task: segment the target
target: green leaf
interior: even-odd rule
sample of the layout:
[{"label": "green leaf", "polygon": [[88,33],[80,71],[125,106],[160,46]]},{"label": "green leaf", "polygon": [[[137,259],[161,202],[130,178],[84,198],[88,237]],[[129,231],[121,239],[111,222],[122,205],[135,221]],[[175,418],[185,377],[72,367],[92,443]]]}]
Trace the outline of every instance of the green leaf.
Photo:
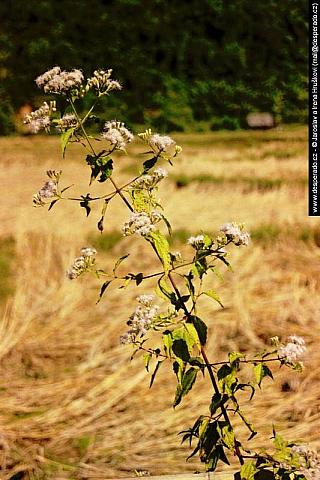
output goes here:
[{"label": "green leaf", "polygon": [[186,362],[189,360],[190,356],[187,344],[185,340],[181,339],[177,340],[174,340],[172,346],[172,350],[175,356]]},{"label": "green leaf", "polygon": [[210,412],[212,416],[215,414],[219,407],[228,401],[228,396],[226,395],[218,394],[214,394],[210,405]]},{"label": "green leaf", "polygon": [[166,225],[168,230],[169,235],[171,236],[172,234],[172,228],[170,223],[166,217],[164,216],[162,216],[162,218]]},{"label": "green leaf", "polygon": [[125,259],[129,257],[130,254],[127,254],[121,257],[117,260],[113,269],[113,270],[114,275],[116,271],[119,266]]},{"label": "green leaf", "polygon": [[240,476],[241,480],[253,480],[255,474],[258,470],[256,467],[254,462],[250,461],[249,462],[245,462],[241,467],[240,472]]},{"label": "green leaf", "polygon": [[181,327],[177,329],[172,332],[174,341],[175,340],[179,340],[181,339],[185,341],[187,345],[189,353],[191,354],[194,346],[197,345],[199,348],[200,344],[200,343],[197,331],[195,327],[192,323],[186,323]]},{"label": "green leaf", "polygon": [[112,283],[113,279],[112,280],[108,280],[104,282],[101,288],[99,298],[97,302],[95,303],[99,303],[106,290],[111,283]]},{"label": "green leaf", "polygon": [[254,373],[256,381],[259,387],[261,386],[261,383],[264,377],[268,376],[273,379],[273,377],[272,373],[266,364],[262,363],[259,363],[254,366]]},{"label": "green leaf", "polygon": [[172,332],[168,330],[167,330],[165,331],[164,331],[162,336],[165,349],[166,353],[167,354],[169,359],[171,359],[172,347],[173,343],[173,339]]},{"label": "green leaf", "polygon": [[156,365],[155,369],[151,377],[151,379],[150,383],[149,388],[151,388],[154,382],[155,378],[156,375],[163,361],[162,359],[162,361],[158,361]]},{"label": "green leaf", "polygon": [[130,194],[131,194],[132,199],[133,203],[133,207],[136,212],[145,212],[149,211],[150,207],[150,201],[149,199],[142,190],[131,190]]},{"label": "green leaf", "polygon": [[173,407],[175,407],[180,403],[182,398],[191,390],[195,382],[197,374],[198,373],[199,369],[192,367],[184,373],[181,384],[178,384],[177,387],[176,393],[173,405]]},{"label": "green leaf", "polygon": [[223,278],[219,271],[218,270],[215,266],[210,266],[209,269],[218,277],[222,284],[224,282]]},{"label": "green leaf", "polygon": [[149,170],[155,166],[158,160],[158,156],[156,156],[144,162],[143,165],[144,170],[143,171],[144,174],[148,172]]},{"label": "green leaf", "polygon": [[158,255],[162,262],[164,269],[165,275],[168,275],[169,271],[171,267],[171,258],[169,252],[169,244],[167,240],[162,234],[160,231],[154,231],[156,232],[151,232],[150,236],[152,239],[152,244],[153,244]]},{"label": "green leaf", "polygon": [[143,355],[143,360],[146,370],[149,371],[149,365],[150,361],[152,358],[152,354],[148,352]]},{"label": "green leaf", "polygon": [[253,438],[257,433],[257,432],[255,429],[255,428],[252,423],[248,420],[240,409],[237,409],[236,412],[240,417],[244,423],[251,433],[250,437],[247,439],[249,440]]},{"label": "green leaf", "polygon": [[74,131],[74,128],[71,128],[62,133],[60,138],[62,154],[63,158],[65,158],[65,154],[67,146],[72,135]]},{"label": "green leaf", "polygon": [[194,316],[193,319],[193,324],[196,330],[201,345],[203,346],[206,344],[207,334],[207,327],[205,323],[198,317]]},{"label": "green leaf", "polygon": [[237,379],[233,370],[229,365],[223,365],[217,372],[219,384],[222,390],[222,391],[231,396],[233,393],[237,383]]},{"label": "green leaf", "polygon": [[74,184],[73,184],[71,185],[70,185],[66,187],[65,186],[62,190],[61,188],[61,194],[65,192],[67,190],[74,186]]},{"label": "green leaf", "polygon": [[212,290],[209,290],[205,292],[202,292],[206,295],[212,298],[217,302],[219,303],[222,308],[223,306],[223,305],[217,292],[211,289]]},{"label": "green leaf", "polygon": [[217,256],[217,258],[223,262],[228,268],[231,272],[235,272],[234,271],[231,265],[226,259],[225,257],[221,256]]},{"label": "green leaf", "polygon": [[156,289],[156,292],[159,297],[165,299],[165,300],[169,299],[171,303],[175,306],[177,303],[177,298],[175,294],[171,288],[168,284],[165,278],[166,277],[161,277],[158,282]]},{"label": "green leaf", "polygon": [[231,451],[235,451],[235,439],[233,430],[230,424],[226,422],[222,421],[219,421],[217,427],[217,431],[220,437],[223,442]]},{"label": "green leaf", "polygon": [[48,211],[50,211],[59,199],[55,199],[57,200],[53,200],[50,204],[50,205],[48,209]]},{"label": "green leaf", "polygon": [[193,274],[201,279],[202,279],[203,275],[207,272],[208,269],[206,260],[205,258],[199,261],[195,261],[195,262],[192,267],[192,272]]},{"label": "green leaf", "polygon": [[239,352],[235,351],[231,352],[230,352],[228,356],[229,356],[229,359],[231,367],[238,367],[239,361],[239,359],[244,357],[244,355]]},{"label": "green leaf", "polygon": [[112,159],[109,159],[106,163],[102,163],[100,167],[100,173],[101,173],[100,177],[98,181],[101,183],[105,182],[107,179],[111,177],[113,170],[113,163]]},{"label": "green leaf", "polygon": [[193,301],[195,301],[195,291],[194,286],[192,282],[193,276],[192,272],[189,272],[189,275],[183,275],[184,280]]}]

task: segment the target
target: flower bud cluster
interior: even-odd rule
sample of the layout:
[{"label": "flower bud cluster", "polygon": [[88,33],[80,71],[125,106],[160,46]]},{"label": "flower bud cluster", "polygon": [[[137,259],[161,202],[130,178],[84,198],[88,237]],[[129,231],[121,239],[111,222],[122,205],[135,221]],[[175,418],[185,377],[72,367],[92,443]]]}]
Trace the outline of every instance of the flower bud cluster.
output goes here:
[{"label": "flower bud cluster", "polygon": [[199,250],[203,249],[205,245],[204,241],[204,237],[203,235],[199,235],[195,237],[191,237],[187,240],[187,244],[191,245],[191,246],[197,250]]},{"label": "flower bud cluster", "polygon": [[281,360],[285,363],[292,363],[297,361],[306,350],[305,344],[305,340],[301,337],[294,335],[290,335],[287,340],[287,343],[279,346],[278,351],[278,355]]},{"label": "flower bud cluster", "polygon": [[166,169],[159,167],[157,167],[152,174],[147,174],[143,175],[131,183],[130,187],[133,189],[141,190],[142,189],[150,190],[154,188],[159,182],[168,176],[168,173]]},{"label": "flower bud cluster", "polygon": [[102,139],[109,141],[114,147],[114,149],[121,150],[125,150],[126,143],[130,143],[134,138],[133,134],[126,128],[124,123],[113,120],[114,121],[109,121],[105,123],[104,127],[104,131],[102,134]]},{"label": "flower bud cluster", "polygon": [[82,84],[84,80],[84,76],[81,70],[75,69],[69,72],[65,71],[61,71],[61,67],[56,66],[42,75],[36,78],[35,82],[39,88],[43,88],[45,93],[49,93],[62,94],[67,93],[72,91],[76,91],[79,93],[82,89]]},{"label": "flower bud cluster", "polygon": [[227,239],[228,240],[232,240],[232,242],[236,245],[242,245],[249,246],[250,234],[251,233],[246,232],[242,232],[243,227],[243,223],[238,225],[235,221],[231,223],[227,223],[221,226],[219,230],[224,233]]},{"label": "flower bud cluster", "polygon": [[83,247],[80,251],[82,255],[76,258],[71,266],[66,272],[67,277],[71,280],[75,279],[83,273],[87,271],[95,264],[95,260],[94,256],[97,254],[97,250],[92,247]]},{"label": "flower bud cluster", "polygon": [[56,111],[56,107],[55,102],[50,102],[50,106],[46,103],[48,102],[44,102],[42,106],[38,109],[25,116],[23,120],[23,123],[28,125],[31,133],[38,133],[39,129],[44,129],[48,130],[50,126],[51,121],[50,120],[50,114],[55,111]]},{"label": "flower bud cluster", "polygon": [[61,133],[73,127],[76,127],[78,123],[77,119],[75,115],[76,114],[65,114],[65,115],[58,120],[57,119],[57,124],[56,126],[57,130]]},{"label": "flower bud cluster", "polygon": [[154,319],[157,315],[160,307],[156,305],[152,305],[155,299],[154,295],[140,295],[137,300],[140,304],[135,309],[131,315],[127,323],[131,328],[120,337],[120,344],[126,344],[133,343],[135,340],[137,335],[144,336],[147,332],[151,325]]},{"label": "flower bud cluster", "polygon": [[147,236],[156,229],[155,224],[156,223],[162,220],[163,216],[160,212],[153,211],[149,214],[145,212],[133,212],[131,213],[129,221],[123,225],[122,230],[124,236],[128,236],[132,235],[136,233],[142,236]]},{"label": "flower bud cluster", "polygon": [[109,79],[112,73],[112,68],[107,71],[99,70],[94,71],[93,77],[87,79],[87,90],[91,88],[95,90],[98,95],[106,93],[113,90],[121,90],[122,88],[121,84],[116,80]]}]

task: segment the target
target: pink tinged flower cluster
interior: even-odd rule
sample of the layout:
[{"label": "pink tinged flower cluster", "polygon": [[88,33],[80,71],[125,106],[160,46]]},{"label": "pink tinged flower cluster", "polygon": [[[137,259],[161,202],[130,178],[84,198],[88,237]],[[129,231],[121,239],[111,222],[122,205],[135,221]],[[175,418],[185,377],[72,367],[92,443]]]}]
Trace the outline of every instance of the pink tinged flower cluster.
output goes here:
[{"label": "pink tinged flower cluster", "polygon": [[124,224],[122,228],[122,232],[124,236],[129,236],[135,233],[142,236],[148,236],[152,232],[156,230],[155,223],[161,221],[163,217],[161,213],[153,210],[150,214],[143,212],[132,212],[130,216],[129,221]]},{"label": "pink tinged flower cluster", "polygon": [[97,254],[97,250],[92,247],[83,247],[80,251],[81,255],[75,259],[70,268],[66,272],[67,277],[71,280],[73,280],[80,276],[84,272],[88,271],[89,268],[95,264],[95,260],[94,256]]},{"label": "pink tinged flower cluster", "polygon": [[143,175],[134,181],[130,186],[133,189],[145,189],[149,190],[153,188],[162,180],[168,176],[168,174],[167,170],[161,167],[157,167],[153,172],[152,174],[147,174]]},{"label": "pink tinged flower cluster", "polygon": [[75,69],[69,72],[65,71],[62,71],[60,67],[56,66],[38,77],[37,77],[35,81],[38,87],[43,89],[45,93],[50,93],[61,94],[66,93],[72,90],[80,89],[84,80],[84,76],[81,70]]},{"label": "pink tinged flower cluster", "polygon": [[157,149],[160,151],[164,151],[169,147],[175,145],[175,141],[170,137],[157,134],[152,134],[149,140],[149,143],[152,148]]},{"label": "pink tinged flower cluster", "polygon": [[294,335],[288,337],[286,344],[279,346],[278,351],[278,356],[286,363],[292,363],[297,361],[306,351],[305,343],[304,338]]},{"label": "pink tinged flower cluster", "polygon": [[65,114],[64,116],[59,119],[56,126],[57,130],[61,133],[70,128],[75,127],[77,126],[78,122],[76,117],[75,114]]},{"label": "pink tinged flower cluster", "polygon": [[120,344],[126,344],[133,343],[138,335],[142,337],[146,335],[148,330],[152,325],[153,321],[157,315],[159,311],[159,306],[153,304],[155,298],[154,295],[140,295],[137,299],[139,305],[135,309],[131,315],[127,323],[130,327],[129,330],[120,336]]},{"label": "pink tinged flower cluster", "polygon": [[38,197],[41,199],[50,199],[56,196],[57,194],[57,183],[53,181],[49,181],[44,184],[44,186],[39,190],[38,195]]},{"label": "pink tinged flower cluster", "polygon": [[314,450],[310,449],[308,445],[304,444],[294,445],[291,452],[299,456],[300,466],[303,460],[306,466],[302,465],[299,471],[301,473],[309,480],[320,480],[320,455]]},{"label": "pink tinged flower cluster", "polygon": [[101,136],[103,140],[109,141],[112,146],[118,150],[124,150],[127,143],[130,143],[134,138],[133,134],[126,128],[124,122],[113,121],[109,121],[105,123],[104,127],[104,131]]},{"label": "pink tinged flower cluster", "polygon": [[87,89],[93,88],[99,94],[106,93],[113,90],[121,90],[122,87],[119,81],[110,79],[112,72],[112,68],[106,71],[102,70],[98,70],[94,71],[93,77],[87,79]]},{"label": "pink tinged flower cluster", "polygon": [[227,223],[221,226],[219,230],[222,232],[236,244],[238,245],[242,245],[249,246],[250,237],[250,233],[246,232],[242,232],[242,228],[241,228],[234,222],[230,223]]},{"label": "pink tinged flower cluster", "polygon": [[25,116],[23,120],[23,123],[28,125],[31,133],[37,134],[40,129],[49,129],[51,121],[50,120],[50,107],[45,101],[42,106],[38,109]]}]

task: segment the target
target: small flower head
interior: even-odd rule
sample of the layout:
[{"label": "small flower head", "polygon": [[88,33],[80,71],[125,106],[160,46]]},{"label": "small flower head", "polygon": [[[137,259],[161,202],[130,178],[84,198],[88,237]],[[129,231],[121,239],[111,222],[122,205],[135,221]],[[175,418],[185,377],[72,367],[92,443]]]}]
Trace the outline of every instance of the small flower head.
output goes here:
[{"label": "small flower head", "polygon": [[39,190],[38,195],[41,199],[50,199],[56,196],[57,194],[57,182],[53,181],[49,181],[45,183],[43,187]]},{"label": "small flower head", "polygon": [[166,169],[159,167],[157,167],[152,174],[146,174],[141,176],[132,182],[130,186],[132,189],[136,189],[138,190],[143,189],[150,190],[154,188],[159,182],[168,176],[168,173]]},{"label": "small flower head", "polygon": [[282,363],[287,363],[291,364],[295,362],[303,355],[306,350],[304,338],[293,335],[288,337],[287,343],[279,346],[278,350],[278,354],[279,358],[284,362]]},{"label": "small flower head", "polygon": [[132,212],[129,221],[125,223],[123,227],[122,226],[122,231],[124,236],[128,236],[136,233],[142,236],[148,236],[151,232],[155,231],[154,222],[161,220],[155,217],[155,213],[159,212],[152,212],[154,216],[148,214],[145,212]]},{"label": "small flower head", "polygon": [[129,318],[127,323],[130,327],[128,331],[121,335],[120,339],[120,343],[123,344],[134,343],[137,336],[142,337],[146,335],[159,311],[159,306],[153,304],[155,298],[154,295],[147,295],[143,294],[136,298],[139,304],[135,309]]},{"label": "small flower head", "polygon": [[191,237],[187,240],[187,244],[191,245],[191,246],[197,250],[203,249],[205,245],[204,239],[204,235],[199,235],[195,237]]},{"label": "small flower head", "polygon": [[45,101],[42,106],[38,109],[25,116],[23,120],[23,123],[29,126],[30,132],[35,134],[39,132],[39,130],[43,129],[47,131],[49,130],[51,122],[50,118],[50,114],[56,109],[54,104],[53,106],[51,101],[49,106]]},{"label": "small flower head", "polygon": [[65,71],[61,71],[61,67],[57,66],[39,76],[35,81],[39,88],[43,88],[45,93],[50,93],[61,94],[72,93],[72,95],[79,94],[82,89],[82,85],[84,78],[83,74],[81,70],[75,69],[69,72]]},{"label": "small flower head", "polygon": [[105,123],[104,127],[104,131],[101,136],[103,140],[109,141],[112,146],[117,150],[124,150],[127,143],[130,143],[134,138],[133,134],[126,128],[124,122],[113,121],[109,121]]},{"label": "small flower head", "polygon": [[166,151],[170,146],[175,145],[175,141],[170,137],[157,134],[153,134],[149,139],[149,143],[151,147],[160,151]]},{"label": "small flower head", "polygon": [[249,246],[250,234],[247,232],[242,232],[242,231],[244,224],[239,224],[239,225],[235,222],[231,222],[233,223],[227,223],[221,226],[219,230],[225,234],[227,240],[231,240],[234,244],[238,246],[241,245]]},{"label": "small flower head", "polygon": [[73,114],[66,114],[58,120],[56,126],[57,130],[61,133],[73,127],[76,127],[78,123],[76,116]]},{"label": "small flower head", "polygon": [[90,271],[91,267],[95,264],[95,260],[94,255],[98,252],[94,248],[90,247],[84,247],[80,250],[82,255],[76,258],[73,262],[71,266],[66,272],[67,277],[71,280],[73,280],[80,276],[83,273]]}]

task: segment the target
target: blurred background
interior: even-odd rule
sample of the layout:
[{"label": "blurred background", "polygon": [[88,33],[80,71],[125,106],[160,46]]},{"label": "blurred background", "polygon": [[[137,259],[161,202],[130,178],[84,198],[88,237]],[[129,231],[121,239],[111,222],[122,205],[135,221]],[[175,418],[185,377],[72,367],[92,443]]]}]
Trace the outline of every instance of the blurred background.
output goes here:
[{"label": "blurred background", "polygon": [[[88,77],[96,68],[111,69],[124,86],[100,104],[98,114],[102,121],[114,119],[125,120],[135,135],[151,125],[154,131],[169,133],[184,148],[173,169],[165,164],[170,176],[159,186],[159,195],[173,229],[170,245],[188,259],[192,253],[185,240],[203,230],[215,236],[221,224],[231,221],[244,222],[252,237],[250,248],[230,248],[230,261],[236,273],[221,269],[226,283],[208,277],[207,286],[220,292],[225,309],[208,299],[200,304],[201,316],[209,325],[208,355],[211,361],[223,360],[230,349],[249,355],[270,345],[270,337],[277,335],[283,340],[293,333],[306,338],[305,372],[297,375],[282,367],[249,404],[245,395],[242,409],[260,433],[246,444],[247,433],[237,421],[237,433],[248,447],[271,446],[272,423],[287,440],[302,438],[314,449],[319,445],[319,263],[320,231],[319,219],[307,217],[307,10],[302,1],[201,0],[162,1],[124,0],[13,1],[0,4],[0,143],[1,223],[0,246],[0,480],[114,479],[143,475],[203,471],[196,457],[185,463],[185,459],[192,451],[181,443],[177,433],[191,426],[200,414],[206,414],[212,391],[205,377],[175,410],[171,409],[176,384],[170,363],[163,365],[151,390],[148,386],[150,378],[139,355],[130,363],[131,347],[118,344],[139,294],[153,292],[153,281],[121,291],[114,284],[96,306],[102,281],[87,276],[71,283],[64,275],[81,247],[92,244],[98,251],[98,266],[110,272],[119,256],[131,253],[118,272],[152,273],[160,267],[141,237],[122,238],[121,229],[129,214],[118,198],[109,204],[102,235],[97,231],[102,205],[96,201],[88,218],[76,202],[60,202],[50,211],[32,208],[32,196],[45,184],[47,169],[63,170],[61,187],[74,184],[69,196],[105,194],[112,190],[107,183],[88,186],[90,174],[81,145],[70,145],[63,161],[58,135],[31,135],[21,128],[21,114],[27,108],[38,108],[47,98],[36,86],[33,79],[56,64],[64,69],[81,68]],[[125,153],[114,154],[115,180],[123,186],[141,169],[143,145],[137,137]],[[256,121],[248,125],[247,114],[268,113],[269,122]],[[90,104],[90,97],[79,106],[84,110]],[[236,468],[232,457],[230,467],[222,465],[219,469]],[[243,372],[246,380],[252,379],[249,372]]]},{"label": "blurred background", "polygon": [[[234,130],[247,127],[246,116],[253,111],[267,111],[274,115],[278,123],[307,122],[307,6],[297,0],[282,2],[274,0],[233,0],[227,3],[220,0],[90,0],[32,0],[28,2],[16,0],[12,3],[1,2],[0,51],[1,64],[0,73],[0,134],[6,134],[13,130],[12,115],[28,102],[34,106],[40,99],[40,94],[32,80],[41,73],[58,64],[63,69],[82,68],[86,76],[92,75],[93,70],[113,68],[115,77],[122,82],[124,89],[121,95],[111,97],[107,107],[131,124],[148,124],[161,131],[212,130],[223,128]],[[105,111],[105,103],[101,103],[101,111]]]}]

